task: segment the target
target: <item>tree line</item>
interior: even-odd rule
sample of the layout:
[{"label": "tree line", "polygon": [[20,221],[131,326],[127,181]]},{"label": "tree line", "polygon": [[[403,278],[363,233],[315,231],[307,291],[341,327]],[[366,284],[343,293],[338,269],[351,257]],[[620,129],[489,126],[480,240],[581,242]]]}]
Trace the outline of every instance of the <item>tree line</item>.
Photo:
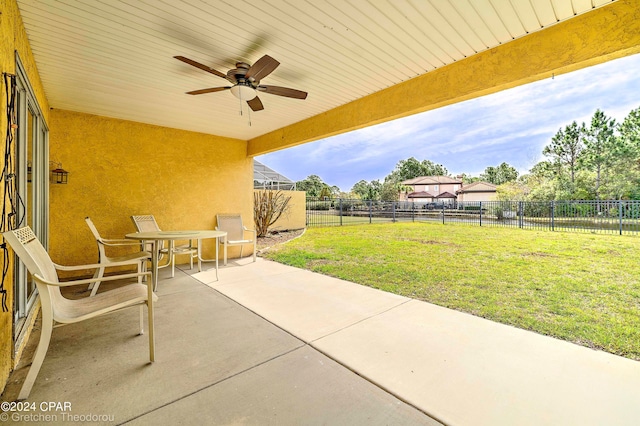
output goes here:
[{"label": "tree line", "polygon": [[640,107],[629,113],[620,124],[599,109],[592,116],[590,123],[578,123],[574,121],[557,132],[543,150],[544,160],[532,167],[529,174],[500,188],[501,198],[522,199],[535,201],[560,200],[640,199]]},{"label": "tree line", "polygon": [[[631,111],[622,122],[618,123],[599,109],[595,112],[589,124],[573,122],[559,129],[542,151],[544,159],[533,166],[528,173],[520,176],[517,169],[505,162],[495,166],[489,166],[478,176],[463,174],[457,176],[464,183],[483,181],[497,185],[498,199],[539,201],[558,200],[627,199],[640,199],[640,108]],[[389,201],[398,200],[401,193],[411,191],[401,182],[421,176],[451,176],[446,167],[426,159],[421,161],[412,157],[398,162],[395,167],[383,180],[361,181],[355,183],[349,192],[343,192],[336,186],[330,186],[317,175],[311,175],[296,183],[297,189],[305,191],[309,197],[329,197],[356,198]]]},{"label": "tree line", "polygon": [[[397,162],[395,167],[382,181],[378,180],[367,181],[361,180],[353,185],[349,192],[342,191],[336,186],[330,186],[317,175],[311,175],[303,180],[296,182],[296,188],[307,192],[308,197],[353,198],[372,200],[393,201],[398,200],[400,194],[404,192],[410,192],[412,188],[401,183],[404,181],[422,176],[451,176],[446,167],[428,160],[420,161],[413,157]],[[500,165],[487,167],[483,173],[476,177],[466,174],[458,175],[464,183],[470,183],[478,181],[485,181],[498,185],[518,179],[518,173],[515,168],[504,162]]]}]

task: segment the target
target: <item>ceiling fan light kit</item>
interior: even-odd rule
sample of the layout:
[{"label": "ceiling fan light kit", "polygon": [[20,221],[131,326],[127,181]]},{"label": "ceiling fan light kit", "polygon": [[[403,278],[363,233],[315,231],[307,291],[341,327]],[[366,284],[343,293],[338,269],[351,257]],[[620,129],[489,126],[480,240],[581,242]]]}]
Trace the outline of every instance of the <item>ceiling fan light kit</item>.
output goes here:
[{"label": "ceiling fan light kit", "polygon": [[237,98],[241,100],[250,100],[254,99],[257,95],[255,89],[249,85],[241,84],[236,84],[230,88],[230,92]]},{"label": "ceiling fan light kit", "polygon": [[231,69],[225,74],[198,62],[182,56],[174,56],[174,58],[195,67],[224,79],[233,84],[232,86],[223,86],[186,92],[191,95],[197,95],[216,92],[220,91],[229,90],[234,96],[242,101],[246,101],[252,111],[259,111],[265,109],[260,99],[257,95],[257,91],[269,94],[296,99],[306,99],[308,93],[298,90],[285,87],[265,85],[260,85],[260,80],[267,76],[277,68],[280,63],[268,55],[265,55],[252,65],[242,62],[236,62],[236,69]]}]

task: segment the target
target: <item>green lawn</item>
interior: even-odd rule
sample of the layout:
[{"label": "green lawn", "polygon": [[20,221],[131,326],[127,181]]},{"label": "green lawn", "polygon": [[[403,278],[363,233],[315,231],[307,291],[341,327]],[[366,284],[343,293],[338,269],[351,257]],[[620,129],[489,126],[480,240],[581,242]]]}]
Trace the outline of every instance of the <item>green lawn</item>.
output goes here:
[{"label": "green lawn", "polygon": [[524,230],[503,228],[483,228],[461,224],[409,223],[392,223],[309,229],[302,237],[268,251],[266,256],[276,261],[436,304],[638,360],[640,360],[640,237]]}]

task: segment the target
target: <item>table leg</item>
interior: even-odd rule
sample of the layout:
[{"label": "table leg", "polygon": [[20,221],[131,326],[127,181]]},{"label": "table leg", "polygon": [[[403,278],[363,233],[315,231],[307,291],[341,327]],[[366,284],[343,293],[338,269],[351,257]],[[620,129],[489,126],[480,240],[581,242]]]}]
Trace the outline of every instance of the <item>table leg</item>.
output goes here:
[{"label": "table leg", "polygon": [[224,257],[223,255],[224,260],[223,265],[226,266],[227,266],[227,237],[225,234],[224,239],[224,249],[223,247]]},{"label": "table leg", "polygon": [[154,311],[153,292],[157,289],[158,281],[158,267],[159,245],[160,241],[154,240],[152,244],[152,275],[151,280],[148,280],[148,321],[149,337],[150,359],[151,363],[155,361],[155,347],[154,324]]},{"label": "table leg", "polygon": [[216,276],[216,280],[219,280],[218,276],[219,258],[218,260],[219,252],[219,237],[216,238],[215,247],[216,245],[215,252],[215,260]]}]

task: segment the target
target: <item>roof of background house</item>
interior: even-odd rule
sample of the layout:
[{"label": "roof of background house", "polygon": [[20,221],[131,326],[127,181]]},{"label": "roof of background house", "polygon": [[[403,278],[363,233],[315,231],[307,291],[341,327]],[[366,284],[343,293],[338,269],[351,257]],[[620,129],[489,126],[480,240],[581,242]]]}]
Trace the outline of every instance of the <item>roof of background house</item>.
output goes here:
[{"label": "roof of background house", "polygon": [[406,185],[425,184],[462,184],[462,179],[452,178],[448,176],[422,176],[403,181],[402,184]]},{"label": "roof of background house", "polygon": [[457,198],[457,196],[449,192],[445,192],[447,191],[444,192],[440,194],[436,197],[434,198]]},{"label": "roof of background house", "polygon": [[488,182],[479,181],[468,185],[465,185],[460,189],[455,193],[468,192],[496,192],[496,185],[492,184]]},{"label": "roof of background house", "polygon": [[425,191],[421,191],[419,192],[413,192],[408,194],[407,197],[410,198],[431,198],[435,197],[430,193]]}]

